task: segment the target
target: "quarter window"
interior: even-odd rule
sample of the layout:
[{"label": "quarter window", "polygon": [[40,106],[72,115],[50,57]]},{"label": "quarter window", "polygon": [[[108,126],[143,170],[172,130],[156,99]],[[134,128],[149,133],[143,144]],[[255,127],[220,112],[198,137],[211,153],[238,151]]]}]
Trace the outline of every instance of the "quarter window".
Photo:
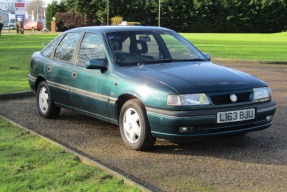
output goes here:
[{"label": "quarter window", "polygon": [[86,66],[87,61],[91,59],[105,59],[106,57],[104,44],[102,39],[100,35],[91,33],[86,33],[81,44],[79,52],[78,57],[77,65],[82,66]]},{"label": "quarter window", "polygon": [[50,58],[51,55],[57,45],[61,39],[62,37],[62,35],[58,37],[57,38],[46,46],[41,53],[44,57]]},{"label": "quarter window", "polygon": [[68,62],[72,62],[74,50],[76,49],[76,46],[80,36],[80,33],[68,33],[63,39],[60,43],[55,52],[55,59],[56,59]]}]

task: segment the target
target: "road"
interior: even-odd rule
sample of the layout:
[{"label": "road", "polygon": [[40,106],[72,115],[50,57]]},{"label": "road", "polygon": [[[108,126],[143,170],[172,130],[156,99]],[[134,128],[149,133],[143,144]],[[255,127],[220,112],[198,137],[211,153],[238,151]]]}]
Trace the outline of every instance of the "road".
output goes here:
[{"label": "road", "polygon": [[133,151],[125,148],[121,139],[118,127],[114,125],[69,111],[63,110],[58,119],[45,119],[40,117],[37,111],[35,97],[20,99],[4,100],[0,101],[0,114],[20,124],[83,154],[136,181],[153,191],[217,191],[287,191],[287,94],[287,65],[271,65],[246,62],[234,62],[224,65],[247,72],[264,80],[270,85],[273,93],[273,98],[277,103],[277,110],[272,127],[262,131],[252,133],[242,136],[226,137],[192,142],[181,145],[162,140],[157,140],[155,147],[152,151],[146,152]]}]

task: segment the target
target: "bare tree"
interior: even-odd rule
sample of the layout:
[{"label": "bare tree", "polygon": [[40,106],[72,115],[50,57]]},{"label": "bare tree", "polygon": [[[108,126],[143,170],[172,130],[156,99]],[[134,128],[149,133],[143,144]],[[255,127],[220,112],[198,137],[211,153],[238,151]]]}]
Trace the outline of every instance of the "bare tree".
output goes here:
[{"label": "bare tree", "polygon": [[44,4],[43,0],[34,0],[29,4],[28,5],[26,9],[28,16],[29,14],[29,19],[27,20],[40,20],[45,18],[44,12],[45,12]]}]

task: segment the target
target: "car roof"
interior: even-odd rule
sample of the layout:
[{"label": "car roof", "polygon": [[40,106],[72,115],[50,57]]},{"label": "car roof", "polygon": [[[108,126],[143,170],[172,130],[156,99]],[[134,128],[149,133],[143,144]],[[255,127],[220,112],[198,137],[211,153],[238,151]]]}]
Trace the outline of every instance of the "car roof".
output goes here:
[{"label": "car roof", "polygon": [[90,26],[86,27],[82,27],[76,28],[66,31],[66,33],[73,32],[100,32],[104,33],[111,32],[130,31],[167,31],[172,31],[172,30],[165,28],[161,27],[149,26]]}]

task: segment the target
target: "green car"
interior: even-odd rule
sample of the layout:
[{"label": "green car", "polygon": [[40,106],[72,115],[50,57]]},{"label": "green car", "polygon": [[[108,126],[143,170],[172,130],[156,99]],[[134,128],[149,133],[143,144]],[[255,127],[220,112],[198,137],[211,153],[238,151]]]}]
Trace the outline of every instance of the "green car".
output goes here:
[{"label": "green car", "polygon": [[40,115],[46,118],[54,118],[58,116],[61,108],[65,108],[112,123],[119,125],[122,138],[127,147],[136,150],[147,150],[153,147],[157,137],[174,141],[186,141],[210,136],[240,134],[264,129],[271,126],[273,116],[276,110],[276,104],[271,98],[271,91],[265,82],[245,73],[214,64],[210,60],[209,55],[201,53],[196,47],[177,33],[169,29],[158,27],[130,26],[102,26],[100,27],[85,27],[73,29],[61,34],[46,46],[43,50],[32,55],[28,78],[31,88],[37,93],[37,105]]}]

